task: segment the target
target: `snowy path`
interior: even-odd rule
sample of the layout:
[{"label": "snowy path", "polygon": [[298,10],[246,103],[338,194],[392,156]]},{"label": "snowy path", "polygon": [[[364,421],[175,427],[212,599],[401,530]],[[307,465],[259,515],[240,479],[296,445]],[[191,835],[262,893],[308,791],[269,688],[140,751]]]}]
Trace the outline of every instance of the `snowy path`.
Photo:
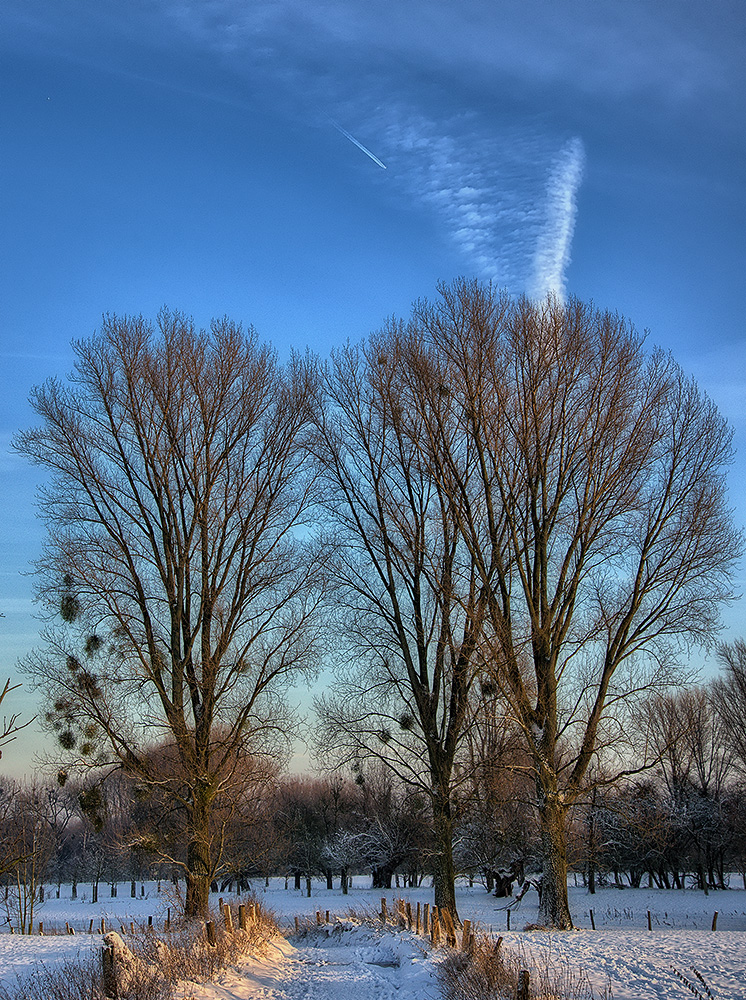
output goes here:
[{"label": "snowy path", "polygon": [[264,958],[249,961],[239,970],[224,973],[213,983],[185,988],[183,997],[198,1000],[352,1000],[435,1000],[437,992],[432,963],[419,942],[410,935],[382,932],[374,928],[338,924],[328,935],[314,932],[295,946],[283,939],[275,939]]}]

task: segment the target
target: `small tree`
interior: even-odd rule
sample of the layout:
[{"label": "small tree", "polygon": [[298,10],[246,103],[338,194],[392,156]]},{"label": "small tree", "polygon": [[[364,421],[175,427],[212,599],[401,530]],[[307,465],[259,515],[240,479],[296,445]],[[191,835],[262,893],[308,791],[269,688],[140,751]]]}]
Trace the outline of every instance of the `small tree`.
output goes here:
[{"label": "small tree", "polygon": [[746,772],[746,640],[738,639],[731,644],[721,644],[718,649],[718,656],[722,670],[721,676],[712,684],[712,699],[715,710],[725,729],[725,738],[734,756],[734,761],[744,775]]},{"label": "small tree", "polygon": [[[230,795],[236,767],[245,753],[277,752],[276,701],[285,683],[313,662],[321,564],[297,533],[305,525],[312,486],[303,439],[316,386],[312,364],[295,358],[282,370],[271,350],[228,320],[214,321],[209,332],[197,331],[186,317],[163,311],[155,328],[143,319],[106,316],[100,334],[74,344],[77,363],[68,385],[54,379],[35,389],[31,400],[42,425],[16,437],[16,448],[51,473],[39,505],[50,532],[38,568],[39,594],[47,609],[62,615],[64,629],[45,632],[45,648],[29,658],[26,667],[51,696],[50,722],[72,761],[83,766],[117,766],[145,785],[158,784],[187,814],[186,851],[180,858],[187,880],[186,914],[205,915],[213,866],[210,819],[217,797]],[[149,749],[170,740],[180,763],[176,776],[162,773]]]},{"label": "small tree", "polygon": [[[9,717],[4,715],[0,727],[0,748],[15,739],[18,733],[29,725],[34,719],[29,720],[22,724],[19,724],[19,713],[14,713]],[[20,687],[20,683],[12,686],[9,677],[5,683],[3,688],[0,692],[0,705],[3,704],[7,695]],[[0,758],[2,755],[2,750],[0,749]],[[0,617],[4,617],[1,613]]]},{"label": "small tree", "polygon": [[12,858],[6,860],[6,868],[10,874],[12,888],[5,898],[6,915],[9,923],[16,926],[20,934],[31,934],[38,907],[44,903],[43,885],[56,848],[54,834],[48,820],[45,789],[35,784],[20,784],[2,792],[2,798],[11,797],[11,808],[3,815],[4,842],[11,847]]}]

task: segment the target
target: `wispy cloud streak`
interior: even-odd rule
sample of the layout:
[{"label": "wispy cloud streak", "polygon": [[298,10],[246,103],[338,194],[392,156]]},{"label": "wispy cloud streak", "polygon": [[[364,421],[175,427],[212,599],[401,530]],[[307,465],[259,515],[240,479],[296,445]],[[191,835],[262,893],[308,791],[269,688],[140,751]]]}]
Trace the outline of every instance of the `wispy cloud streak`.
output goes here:
[{"label": "wispy cloud streak", "polygon": [[543,298],[550,293],[564,299],[566,280],[566,271],[570,262],[572,241],[577,211],[577,193],[582,179],[585,160],[584,148],[581,140],[577,137],[570,140],[564,147],[550,173],[547,185],[546,198],[545,221],[536,246],[533,277],[529,290],[534,298]]},{"label": "wispy cloud streak", "polygon": [[[313,119],[323,107],[323,118],[384,170],[387,194],[410,209],[426,211],[439,225],[445,250],[450,245],[464,262],[455,266],[514,291],[543,296],[548,290],[563,294],[574,226],[577,188],[581,180],[584,155],[580,139],[564,145],[554,132],[535,123],[519,128],[508,126],[482,104],[482,110],[458,113],[458,106],[440,117],[432,112],[432,99],[413,77],[406,77],[393,40],[377,46],[378,62],[369,55],[372,26],[360,11],[347,17],[320,17],[298,0],[281,5],[261,0],[248,7],[237,0],[217,0],[208,18],[198,0],[167,0],[181,29],[230,61],[257,88],[277,102],[278,113]],[[379,157],[336,121],[338,117],[374,137]],[[391,98],[408,88],[408,98]],[[305,39],[304,49],[298,49],[297,38]],[[358,85],[350,89],[350,71]],[[317,54],[311,61],[306,54],[309,49]]]},{"label": "wispy cloud streak", "polygon": [[379,126],[391,171],[410,199],[436,213],[445,235],[476,274],[514,292],[543,296],[550,290],[562,295],[574,225],[577,188],[581,180],[584,155],[581,140],[571,140],[558,155],[555,141],[533,128],[488,130],[484,122],[473,116],[437,121],[415,112],[400,110],[397,116],[388,107]]}]

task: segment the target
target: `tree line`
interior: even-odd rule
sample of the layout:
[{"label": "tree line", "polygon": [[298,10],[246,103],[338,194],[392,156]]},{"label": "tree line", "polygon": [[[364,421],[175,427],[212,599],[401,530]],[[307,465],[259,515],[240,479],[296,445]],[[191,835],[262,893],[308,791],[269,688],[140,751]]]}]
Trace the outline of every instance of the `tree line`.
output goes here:
[{"label": "tree line", "polygon": [[107,316],[98,335],[75,343],[76,368],[67,381],[51,379],[31,394],[40,425],[17,436],[15,447],[49,472],[39,505],[50,532],[37,566],[39,596],[50,616],[42,644],[25,663],[49,700],[46,720],[65,752],[63,772],[121,773],[139,794],[182,821],[185,850],[158,848],[186,875],[186,915],[204,914],[210,884],[222,863],[237,801],[281,764],[294,723],[285,695],[290,684],[331,662],[335,678],[317,704],[316,757],[327,766],[364,777],[372,767],[426,809],[435,902],[456,914],[454,885],[467,815],[488,817],[494,801],[489,782],[512,789],[512,817],[524,816],[541,872],[541,921],[557,928],[573,926],[567,899],[568,829],[590,794],[599,807],[593,821],[599,838],[613,788],[665,759],[665,743],[640,733],[641,706],[651,692],[662,697],[685,679],[688,649],[713,642],[743,542],[728,505],[725,473],[731,457],[731,431],[712,403],[664,351],[650,350],[626,319],[579,302],[517,300],[475,281],[458,280],[361,343],[336,350],[328,362],[294,354],[284,366],[253,333],[224,318],[202,332],[185,316],[163,311],[154,326],[141,318]]},{"label": "tree line", "polygon": [[[709,685],[647,698],[636,721],[638,740],[654,743],[658,765],[644,775],[606,785],[597,780],[571,810],[568,823],[569,869],[593,894],[599,885],[711,890],[725,889],[737,873],[746,889],[746,761],[742,753],[746,703],[731,695],[746,679],[746,645],[740,642],[722,649],[723,676]],[[419,885],[438,871],[438,839],[427,800],[378,763],[349,775],[289,776],[259,768],[246,774],[242,794],[212,817],[212,831],[221,848],[213,869],[212,891],[259,890],[271,877],[284,876],[286,888],[310,894],[312,880],[321,878],[346,895],[352,882],[383,889]],[[101,783],[90,776],[82,782],[60,774],[52,784],[7,782],[0,791],[0,882],[6,920],[21,932],[30,932],[42,902],[67,883],[73,896],[95,902],[129,882],[133,896],[144,881],[179,882],[178,847],[185,835],[185,814],[166,799],[151,795],[120,770]],[[525,749],[514,739],[503,744],[502,757],[474,770],[456,806],[454,826],[454,866],[456,873],[510,903],[516,889],[528,884],[541,892],[541,840],[529,775],[520,768]],[[734,708],[739,710],[737,728],[731,726]]]}]

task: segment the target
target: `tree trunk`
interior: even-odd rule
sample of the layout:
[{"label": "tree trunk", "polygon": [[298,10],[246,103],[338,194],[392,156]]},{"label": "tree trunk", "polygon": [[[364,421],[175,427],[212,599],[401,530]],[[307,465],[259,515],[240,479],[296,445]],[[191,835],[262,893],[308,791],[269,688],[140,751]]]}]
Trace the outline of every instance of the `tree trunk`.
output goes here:
[{"label": "tree trunk", "polygon": [[383,865],[372,869],[372,888],[377,888],[392,889],[393,869],[387,865]]},{"label": "tree trunk", "polygon": [[448,909],[455,923],[459,923],[455,893],[455,868],[453,854],[453,823],[449,799],[436,795],[433,800],[434,828],[436,848],[436,855],[434,859],[434,903],[440,909]]},{"label": "tree trunk", "polygon": [[544,863],[542,877],[542,889],[539,913],[539,922],[545,926],[560,929],[572,929],[573,925],[569,907],[567,888],[566,821],[566,809],[555,795],[546,795],[539,809],[540,817],[542,853]]},{"label": "tree trunk", "polygon": [[187,849],[186,893],[185,918],[207,918],[209,909],[209,892],[211,871],[209,825],[210,805],[208,797],[199,786],[194,789],[194,799],[190,819],[190,834]]},{"label": "tree trunk", "polygon": [[590,894],[595,894],[596,888],[596,864],[595,821],[597,790],[595,786],[592,791],[591,804],[588,819],[588,889]]}]

